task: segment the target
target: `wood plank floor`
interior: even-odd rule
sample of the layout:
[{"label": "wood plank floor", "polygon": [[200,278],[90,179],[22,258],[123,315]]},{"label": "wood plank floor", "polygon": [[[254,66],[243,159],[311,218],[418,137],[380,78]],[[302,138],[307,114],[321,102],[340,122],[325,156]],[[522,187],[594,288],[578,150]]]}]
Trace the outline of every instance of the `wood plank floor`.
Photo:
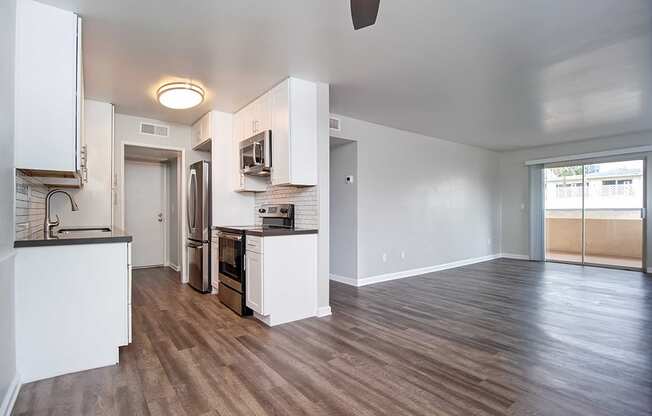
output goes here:
[{"label": "wood plank floor", "polygon": [[331,282],[332,316],[289,324],[270,329],[252,319],[240,319],[219,303],[215,296],[202,295],[178,283],[177,274],[167,269],[139,270],[134,275],[134,343],[120,351],[120,365],[50,379],[23,386],[14,410],[15,415],[461,415],[652,415],[652,277],[639,273],[557,264],[545,264],[503,259],[357,289]]}]

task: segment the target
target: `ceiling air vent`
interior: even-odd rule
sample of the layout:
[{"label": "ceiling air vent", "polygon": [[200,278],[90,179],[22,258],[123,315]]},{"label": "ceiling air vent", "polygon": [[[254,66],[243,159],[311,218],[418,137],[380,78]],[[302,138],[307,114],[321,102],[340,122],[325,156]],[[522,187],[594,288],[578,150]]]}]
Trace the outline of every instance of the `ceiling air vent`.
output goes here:
[{"label": "ceiling air vent", "polygon": [[337,118],[331,117],[329,119],[329,124],[330,130],[337,131],[341,131],[341,120]]},{"label": "ceiling air vent", "polygon": [[167,126],[159,125],[151,123],[141,122],[140,125],[140,132],[141,134],[157,136],[162,137],[169,137],[169,127]]}]

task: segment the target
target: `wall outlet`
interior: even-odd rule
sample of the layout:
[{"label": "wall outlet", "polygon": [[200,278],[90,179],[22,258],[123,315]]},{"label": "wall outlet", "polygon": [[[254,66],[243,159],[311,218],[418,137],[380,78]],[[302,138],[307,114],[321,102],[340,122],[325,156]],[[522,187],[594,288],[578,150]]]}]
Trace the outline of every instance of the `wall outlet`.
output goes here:
[{"label": "wall outlet", "polygon": [[405,251],[401,251],[401,254],[400,255],[402,260],[405,260],[406,256],[406,255]]},{"label": "wall outlet", "polygon": [[382,259],[383,263],[386,263],[387,261],[387,254],[385,253],[382,254]]}]

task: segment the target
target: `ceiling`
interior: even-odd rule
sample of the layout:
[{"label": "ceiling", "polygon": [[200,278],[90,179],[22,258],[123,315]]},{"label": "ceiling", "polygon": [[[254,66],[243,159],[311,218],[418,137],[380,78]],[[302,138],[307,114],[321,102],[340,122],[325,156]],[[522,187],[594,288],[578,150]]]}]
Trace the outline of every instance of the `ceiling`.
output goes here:
[{"label": "ceiling", "polygon": [[[45,0],[45,2],[80,13],[84,20],[84,56],[86,96],[115,103],[119,112],[189,124],[210,109],[232,112],[240,108],[289,75],[331,84],[331,112],[428,135],[496,150],[512,149],[652,129],[652,2],[648,0],[382,0],[377,25],[356,32],[352,29],[348,0]],[[164,81],[189,78],[197,81],[208,90],[208,98],[200,108],[182,111],[166,110],[156,103],[154,92]]]}]

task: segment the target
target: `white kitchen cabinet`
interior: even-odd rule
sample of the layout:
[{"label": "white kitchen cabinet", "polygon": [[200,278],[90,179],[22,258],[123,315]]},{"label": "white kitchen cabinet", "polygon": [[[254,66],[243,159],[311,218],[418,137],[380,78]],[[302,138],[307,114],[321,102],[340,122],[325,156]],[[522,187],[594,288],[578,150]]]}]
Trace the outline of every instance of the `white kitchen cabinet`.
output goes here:
[{"label": "white kitchen cabinet", "polygon": [[198,150],[207,151],[211,150],[211,141],[213,137],[213,127],[212,112],[208,112],[193,124],[191,128],[191,142],[193,150]]},{"label": "white kitchen cabinet", "polygon": [[256,177],[243,174],[240,169],[240,142],[245,139],[251,136],[251,129],[253,124],[248,112],[244,109],[233,115],[233,163],[232,176],[233,190],[240,192],[263,192],[267,190],[269,179],[264,177]]},{"label": "white kitchen cabinet", "polygon": [[293,78],[289,78],[271,90],[271,117],[272,143],[272,166],[271,181],[272,185],[312,186],[317,184],[317,87],[315,83]]},{"label": "white kitchen cabinet", "polygon": [[25,383],[69,373],[117,364],[119,360],[119,347],[130,343],[132,329],[131,316],[131,263],[130,244],[126,242],[29,247],[16,248],[15,265],[16,275],[30,277],[16,280],[15,288],[16,354],[17,370]]},{"label": "white kitchen cabinet", "polygon": [[263,296],[264,278],[262,254],[254,251],[246,250],[246,265],[245,269],[247,273],[246,303],[249,308],[261,315],[267,315],[265,308]]},{"label": "white kitchen cabinet", "polygon": [[255,317],[270,326],[282,324],[314,316],[317,314],[317,234],[273,236],[263,238],[246,236],[247,245],[245,269],[247,274],[246,305],[254,311]]},{"label": "white kitchen cabinet", "polygon": [[81,131],[83,88],[81,57],[81,20],[76,14],[31,0],[22,0],[16,3],[15,114],[15,167],[43,176],[55,174],[59,176],[73,176],[80,174],[82,158],[81,150],[82,142]]},{"label": "white kitchen cabinet", "polygon": [[272,103],[271,94],[268,92],[251,103],[238,112],[241,116],[242,123],[241,140],[243,140],[263,131],[271,129],[271,118],[272,114],[271,105]]},{"label": "white kitchen cabinet", "polygon": [[122,345],[129,345],[132,341],[133,330],[132,321],[132,255],[132,244],[127,242],[127,297],[126,320],[126,328],[125,343]]}]

